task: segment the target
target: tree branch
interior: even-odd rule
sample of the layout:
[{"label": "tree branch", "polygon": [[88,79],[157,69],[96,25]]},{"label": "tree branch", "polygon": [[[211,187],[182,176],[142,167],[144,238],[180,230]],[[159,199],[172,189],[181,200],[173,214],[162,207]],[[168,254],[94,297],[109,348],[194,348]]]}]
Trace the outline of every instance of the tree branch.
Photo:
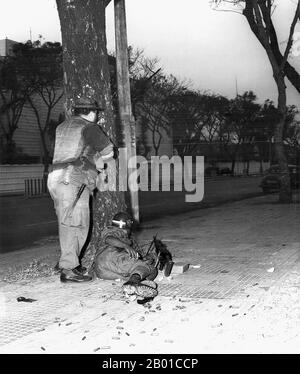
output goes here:
[{"label": "tree branch", "polygon": [[290,28],[290,32],[288,41],[283,58],[283,59],[280,65],[280,69],[283,70],[285,65],[291,48],[293,43],[293,37],[295,29],[295,27],[300,16],[300,0],[298,0],[298,3],[294,17]]}]

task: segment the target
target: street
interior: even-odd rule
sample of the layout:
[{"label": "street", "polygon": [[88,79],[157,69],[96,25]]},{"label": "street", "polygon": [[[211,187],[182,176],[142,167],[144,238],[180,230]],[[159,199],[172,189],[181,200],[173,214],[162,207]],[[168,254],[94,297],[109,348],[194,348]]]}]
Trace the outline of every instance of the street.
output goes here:
[{"label": "street", "polygon": [[[57,235],[57,223],[52,201],[50,197],[39,197],[27,199],[22,196],[0,197],[0,216],[1,230],[0,253],[3,253],[23,248],[46,236],[50,236]],[[198,203],[185,203],[185,191],[179,192],[140,192],[139,197],[140,202],[141,222],[154,218],[185,212],[199,208],[241,199],[261,194],[261,192],[258,186],[261,177],[252,176],[250,177],[219,177],[205,180],[204,197],[203,201]]]}]

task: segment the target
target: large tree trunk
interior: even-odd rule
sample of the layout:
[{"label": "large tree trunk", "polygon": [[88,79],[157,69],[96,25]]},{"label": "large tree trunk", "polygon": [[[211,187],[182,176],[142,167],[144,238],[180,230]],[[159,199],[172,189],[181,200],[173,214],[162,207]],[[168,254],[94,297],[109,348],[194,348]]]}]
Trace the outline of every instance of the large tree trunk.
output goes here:
[{"label": "large tree trunk", "polygon": [[[105,130],[114,140],[116,137],[110,86],[110,78],[106,44],[105,23],[105,7],[109,1],[105,0],[90,0],[86,1],[78,0],[57,0],[57,6],[60,20],[62,36],[64,76],[64,86],[66,98],[66,108],[67,116],[70,112],[70,108],[75,98],[85,95],[94,99],[105,109],[104,115],[105,121]],[[89,266],[91,262],[99,241],[100,233],[104,226],[110,222],[114,214],[121,210],[125,210],[124,193],[111,191],[97,192],[93,207],[93,229],[91,242],[84,260],[85,265]]]},{"label": "large tree trunk", "polygon": [[286,117],[286,88],[283,74],[279,73],[274,75],[278,90],[278,102],[279,120],[275,128],[274,138],[275,142],[275,151],[278,159],[279,167],[281,175],[280,179],[281,183],[280,182],[279,202],[286,203],[290,203],[292,200],[292,195],[290,183],[290,178],[289,174],[288,163],[286,155],[284,148],[283,139],[283,133]]},{"label": "large tree trunk", "polygon": [[275,143],[275,153],[278,160],[281,176],[281,180],[279,196],[279,202],[284,203],[288,203],[292,201],[292,197],[287,159],[284,148],[283,139],[283,132],[286,116],[286,87],[284,79],[285,75],[284,69],[286,65],[286,59],[279,64],[279,63],[272,49],[270,40],[271,36],[270,28],[264,26],[263,21],[264,10],[260,7],[264,3],[261,3],[257,0],[249,0],[244,4],[246,5],[243,13],[246,18],[251,29],[264,48],[268,56],[272,69],[274,78],[278,92],[278,103],[277,107],[279,115],[278,121],[275,125],[274,137]]}]

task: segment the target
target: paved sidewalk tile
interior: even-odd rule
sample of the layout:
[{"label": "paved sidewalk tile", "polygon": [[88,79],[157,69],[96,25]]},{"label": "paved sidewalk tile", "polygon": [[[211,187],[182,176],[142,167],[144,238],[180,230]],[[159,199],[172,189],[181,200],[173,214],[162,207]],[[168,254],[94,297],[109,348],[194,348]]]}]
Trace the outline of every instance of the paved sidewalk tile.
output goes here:
[{"label": "paved sidewalk tile", "polygon": [[[298,217],[298,210],[290,206],[275,206],[271,196],[231,204],[222,209],[214,208],[207,210],[206,214],[197,211],[148,223],[140,236],[140,240],[147,242],[159,225],[161,235],[174,256],[174,260],[188,262],[191,266],[186,273],[165,278],[161,273],[157,278],[159,294],[151,303],[139,305],[134,301],[129,302],[121,293],[121,281],[104,281],[99,279],[87,284],[61,284],[57,275],[2,284],[0,295],[0,353],[246,353],[300,353],[300,295],[299,291],[300,257],[300,235],[295,230],[294,222]],[[38,300],[31,303],[17,302],[19,295]]]}]

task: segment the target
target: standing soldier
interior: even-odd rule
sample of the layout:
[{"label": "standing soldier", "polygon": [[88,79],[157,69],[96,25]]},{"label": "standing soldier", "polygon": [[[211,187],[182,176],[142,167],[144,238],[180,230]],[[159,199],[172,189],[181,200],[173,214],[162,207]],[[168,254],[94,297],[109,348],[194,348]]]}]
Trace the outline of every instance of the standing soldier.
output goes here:
[{"label": "standing soldier", "polygon": [[97,123],[98,112],[103,111],[96,102],[86,97],[82,97],[75,102],[73,109],[73,116],[62,123],[57,127],[52,169],[48,178],[48,188],[52,198],[58,219],[61,254],[58,266],[61,270],[60,281],[65,282],[83,282],[92,280],[91,276],[85,274],[85,269],[80,265],[79,256],[82,248],[86,242],[89,230],[90,220],[89,200],[96,186],[98,175],[104,171],[104,162],[114,156],[113,145]]}]

